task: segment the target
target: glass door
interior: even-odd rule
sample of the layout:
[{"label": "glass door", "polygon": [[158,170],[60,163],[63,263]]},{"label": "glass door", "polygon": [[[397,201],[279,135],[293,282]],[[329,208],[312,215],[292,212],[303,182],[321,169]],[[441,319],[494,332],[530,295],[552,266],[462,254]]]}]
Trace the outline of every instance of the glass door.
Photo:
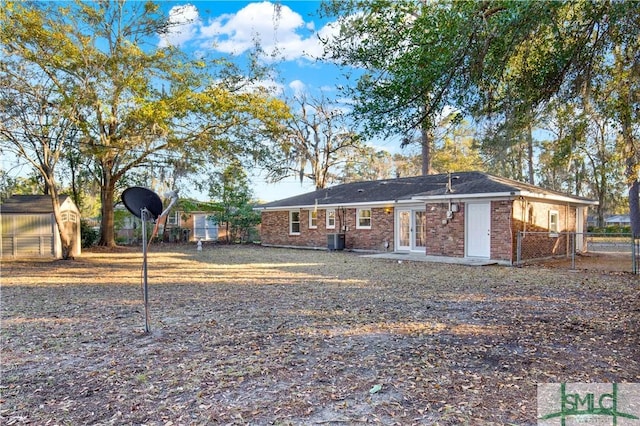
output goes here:
[{"label": "glass door", "polygon": [[426,250],[426,211],[422,210],[418,211],[414,211],[414,224],[413,228],[415,231],[413,234],[413,250]]},{"label": "glass door", "polygon": [[398,222],[397,226],[398,232],[398,237],[397,250],[404,251],[409,251],[411,248],[411,210],[398,210]]}]

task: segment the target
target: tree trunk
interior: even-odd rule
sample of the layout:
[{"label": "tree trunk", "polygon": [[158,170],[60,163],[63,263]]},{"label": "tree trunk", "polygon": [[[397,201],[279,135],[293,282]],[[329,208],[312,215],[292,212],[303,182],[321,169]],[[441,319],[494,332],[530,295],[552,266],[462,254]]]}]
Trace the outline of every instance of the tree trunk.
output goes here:
[{"label": "tree trunk", "polygon": [[631,231],[635,239],[636,238],[640,238],[640,182],[636,180],[629,188],[630,222],[631,220]]},{"label": "tree trunk", "polygon": [[431,140],[429,130],[424,123],[421,129],[421,149],[422,167],[421,172],[423,176],[428,175],[432,173],[431,166]]},{"label": "tree trunk", "polygon": [[114,206],[115,181],[107,168],[103,166],[103,181],[101,187],[101,211],[102,217],[100,231],[100,241],[97,245],[111,247],[116,247],[114,225],[115,227]]},{"label": "tree trunk", "polygon": [[531,185],[535,185],[535,177],[534,158],[534,154],[533,129],[530,123],[528,127],[527,138],[527,152],[528,174],[528,181]]},{"label": "tree trunk", "polygon": [[52,201],[52,205],[54,216],[61,242],[62,256],[62,260],[68,260],[73,258],[72,254],[73,250],[73,239],[69,234],[65,221],[63,223],[60,208],[60,204],[57,189],[55,186],[55,182],[52,177],[45,177],[45,185]]},{"label": "tree trunk", "polygon": [[629,202],[631,231],[635,239],[640,237],[640,184],[637,170],[638,168],[634,141],[629,128],[625,130],[625,126],[623,124],[623,136],[625,139],[625,153],[626,161],[625,176],[627,181]]}]

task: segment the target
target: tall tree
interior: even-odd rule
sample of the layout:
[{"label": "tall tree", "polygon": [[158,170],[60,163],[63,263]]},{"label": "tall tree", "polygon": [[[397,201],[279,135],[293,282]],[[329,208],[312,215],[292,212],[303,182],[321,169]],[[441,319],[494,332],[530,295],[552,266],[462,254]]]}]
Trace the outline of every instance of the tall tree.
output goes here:
[{"label": "tall tree", "polygon": [[270,179],[277,181],[289,176],[298,176],[301,182],[306,178],[312,181],[317,189],[324,188],[331,183],[338,181],[338,176],[345,166],[360,156],[363,146],[359,137],[353,129],[347,123],[343,110],[325,98],[311,99],[303,93],[294,97],[291,109],[293,115],[287,122],[282,146],[285,157],[271,168],[269,174]]},{"label": "tall tree", "polygon": [[77,132],[67,113],[56,106],[59,102],[52,79],[43,72],[35,72],[29,67],[3,67],[0,73],[0,132],[0,151],[10,152],[27,161],[44,181],[44,193],[50,196],[55,220],[60,238],[62,258],[67,260],[71,257],[73,246],[72,236],[62,218],[59,199],[59,186],[56,175],[56,169],[64,152],[73,141]]},{"label": "tall tree", "polygon": [[441,141],[434,146],[433,159],[433,168],[436,172],[441,173],[463,171],[484,170],[484,164],[474,137],[473,129],[469,127],[468,122],[462,122],[450,128],[442,137]]},{"label": "tall tree", "polygon": [[377,150],[373,147],[369,146],[363,146],[358,156],[354,156],[346,163],[342,169],[342,173],[338,176],[336,182],[345,183],[361,181],[387,179],[393,177],[394,173],[394,164],[392,155],[388,151],[382,150]]},{"label": "tall tree", "polygon": [[[439,2],[337,0],[325,4],[324,10],[341,17],[340,35],[327,41],[328,56],[342,64],[358,67],[365,70],[352,91],[357,103],[356,112],[366,119],[370,130],[387,131],[414,128],[430,119],[449,103],[475,115],[486,123],[509,127],[514,135],[531,135],[532,114],[556,96],[567,98],[580,96],[584,81],[604,78],[617,82],[614,100],[617,121],[624,143],[623,155],[627,164],[625,179],[629,187],[629,197],[634,233],[640,232],[640,206],[638,202],[638,92],[640,52],[640,10],[635,2],[614,1],[606,2],[572,1],[568,2],[508,1],[477,2],[473,1]],[[614,59],[609,70],[593,65]],[[521,155],[531,158],[532,144],[527,144]],[[527,171],[531,179],[533,169],[529,160]],[[519,137],[506,141],[520,145]],[[497,152],[503,152],[512,145],[507,143]]]},{"label": "tall tree", "polygon": [[279,128],[278,122],[286,113],[286,106],[261,89],[248,90],[253,80],[222,58],[192,58],[172,46],[160,47],[155,43],[158,35],[167,30],[171,24],[161,15],[158,5],[151,2],[131,2],[119,1],[83,2],[78,0],[71,3],[29,3],[5,2],[0,19],[0,38],[3,48],[3,67],[15,67],[21,64],[41,70],[54,81],[59,103],[69,114],[79,132],[82,151],[93,164],[101,190],[102,217],[100,245],[114,245],[114,204],[120,181],[129,171],[145,165],[156,152],[185,152],[195,162],[213,161],[238,157],[249,157],[262,161],[269,152],[264,138],[272,138]]},{"label": "tall tree", "polygon": [[209,194],[211,199],[219,203],[220,210],[212,214],[218,224],[224,224],[226,228],[226,234],[227,242],[232,242],[238,240],[247,240],[250,232],[261,220],[260,213],[253,210],[252,195],[245,170],[238,161],[234,161],[221,172],[213,173],[210,180]]},{"label": "tall tree", "polygon": [[338,0],[323,3],[323,11],[329,15],[339,16],[340,31],[338,35],[324,40],[327,58],[363,71],[354,87],[346,87],[347,94],[355,100],[354,114],[357,121],[363,121],[366,133],[387,136],[394,134],[403,135],[406,142],[418,141],[422,155],[422,174],[431,173],[431,150],[433,143],[433,131],[437,117],[450,102],[456,86],[457,76],[464,67],[470,34],[474,27],[466,22],[471,15],[458,13],[458,9],[470,9],[474,5],[464,2],[455,3],[405,0],[398,1],[384,0]]}]

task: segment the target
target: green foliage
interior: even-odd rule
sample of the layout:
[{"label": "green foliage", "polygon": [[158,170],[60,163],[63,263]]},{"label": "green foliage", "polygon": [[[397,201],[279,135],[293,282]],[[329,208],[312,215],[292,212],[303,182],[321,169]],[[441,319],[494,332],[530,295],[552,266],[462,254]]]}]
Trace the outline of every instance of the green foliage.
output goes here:
[{"label": "green foliage", "polygon": [[[640,205],[637,194],[640,189],[640,154],[638,128],[640,118],[637,93],[640,88],[640,38],[640,8],[632,1],[597,2],[585,1],[490,1],[425,2],[377,0],[328,1],[322,6],[327,14],[340,17],[340,34],[324,41],[328,57],[363,71],[354,87],[347,89],[347,94],[356,101],[355,113],[370,133],[407,134],[412,130],[433,130],[437,117],[448,105],[473,116],[485,133],[481,150],[491,170],[518,179],[526,179],[533,183],[536,146],[533,140],[533,131],[553,100],[562,130],[556,140],[547,145],[540,168],[551,165],[554,169],[576,167],[574,189],[580,191],[581,174],[587,171],[596,184],[589,195],[602,199],[610,189],[609,184],[617,181],[626,183],[635,232],[640,234]],[[614,150],[599,150],[592,123],[595,119],[620,133],[619,141]],[[558,175],[542,176],[547,181],[557,181]],[[624,163],[624,170],[618,167],[617,161]]]},{"label": "green foliage", "polygon": [[210,195],[218,204],[219,208],[210,216],[220,225],[225,225],[227,232],[227,242],[248,242],[253,228],[260,223],[261,217],[260,213],[253,210],[252,195],[249,187],[246,173],[239,162],[233,162],[221,172],[212,174],[210,182]]},{"label": "green foliage", "polygon": [[81,219],[81,244],[82,248],[88,248],[94,246],[98,242],[99,238],[99,233],[87,220]]},{"label": "green foliage", "polygon": [[[219,58],[193,58],[173,47],[158,47],[155,36],[167,30],[168,22],[153,2],[74,2],[61,3],[5,2],[0,18],[0,40],[3,51],[3,69],[11,70],[10,77],[20,76],[22,70],[33,70],[47,76],[53,84],[51,107],[58,108],[58,115],[70,121],[78,135],[74,153],[81,153],[100,186],[102,216],[101,245],[113,245],[113,235],[115,194],[121,181],[134,170],[164,158],[180,157],[195,170],[214,159],[220,162],[246,157],[253,161],[265,161],[271,154],[270,140],[275,139],[281,128],[280,120],[288,115],[287,106],[262,89],[252,89],[250,85],[261,76],[261,69],[242,70]],[[8,82],[2,87],[14,87]]]}]

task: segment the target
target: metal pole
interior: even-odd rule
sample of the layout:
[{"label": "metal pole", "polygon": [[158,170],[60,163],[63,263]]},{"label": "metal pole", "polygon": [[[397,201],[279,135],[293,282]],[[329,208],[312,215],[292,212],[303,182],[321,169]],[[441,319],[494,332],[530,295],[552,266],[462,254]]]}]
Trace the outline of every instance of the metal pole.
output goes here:
[{"label": "metal pole", "polygon": [[571,239],[571,269],[574,270],[576,269],[576,241],[577,233],[574,232],[569,234]]},{"label": "metal pole", "polygon": [[145,332],[148,333],[150,332],[149,320],[148,301],[148,292],[147,269],[147,216],[148,210],[145,208],[141,209],[142,229],[143,257],[143,295],[144,299],[145,319]]}]

